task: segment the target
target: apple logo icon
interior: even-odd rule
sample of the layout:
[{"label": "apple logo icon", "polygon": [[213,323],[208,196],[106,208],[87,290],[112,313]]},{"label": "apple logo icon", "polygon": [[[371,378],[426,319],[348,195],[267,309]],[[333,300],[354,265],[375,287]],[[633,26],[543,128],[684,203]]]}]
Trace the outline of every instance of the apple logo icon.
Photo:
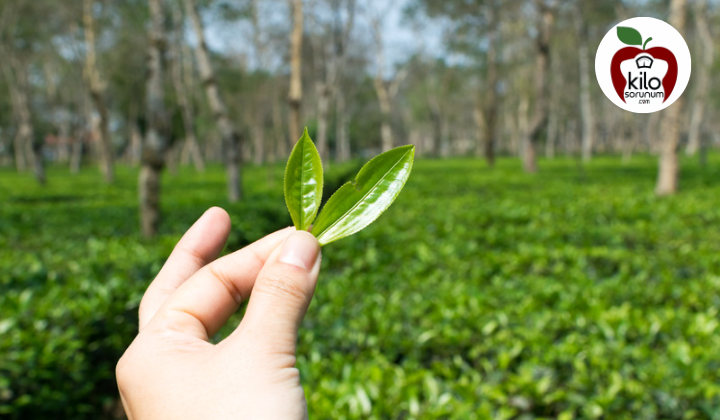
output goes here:
[{"label": "apple logo icon", "polygon": [[612,27],[603,38],[598,48],[595,61],[595,73],[600,87],[607,98],[620,108],[637,113],[652,113],[670,106],[681,96],[688,84],[691,71],[691,59],[689,49],[681,34],[670,25],[662,20],[645,17],[639,17],[626,20]]},{"label": "apple logo icon", "polygon": [[[646,53],[651,57],[668,62],[668,70],[665,76],[662,80],[662,87],[664,87],[664,97],[663,102],[667,100],[671,95],[676,83],[678,72],[678,65],[674,54],[666,48],[661,47],[645,48],[652,39],[650,36],[643,44],[641,34],[634,28],[617,26],[617,34],[620,41],[627,45],[642,45],[642,49],[634,47],[626,47],[616,52],[611,61],[611,76],[614,88],[621,99],[625,102],[624,93],[625,88],[628,82],[621,71],[621,62],[634,58],[642,53]],[[638,59],[638,69],[649,68],[652,66],[652,59],[648,59],[641,61]],[[628,78],[631,82],[633,78]]]}]

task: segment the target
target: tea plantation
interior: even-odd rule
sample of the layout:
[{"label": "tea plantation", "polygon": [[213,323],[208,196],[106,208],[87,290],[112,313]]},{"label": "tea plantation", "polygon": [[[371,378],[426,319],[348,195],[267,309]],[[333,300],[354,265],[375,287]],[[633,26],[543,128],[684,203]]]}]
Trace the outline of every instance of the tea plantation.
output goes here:
[{"label": "tea plantation", "polygon": [[[626,166],[614,158],[600,158],[584,168],[570,158],[543,162],[537,176],[524,175],[516,159],[501,160],[494,171],[475,160],[418,161],[405,189],[391,209],[365,231],[325,247],[318,290],[301,330],[298,358],[312,419],[720,419],[720,155],[713,155],[706,169],[690,161],[683,162],[682,193],[662,200],[654,197],[655,158],[639,156]],[[234,227],[227,253],[290,223],[282,194],[282,166],[246,169],[246,201],[235,206],[225,203],[223,170],[215,166],[202,175],[185,168],[176,177],[165,173],[163,196],[164,221],[161,236],[153,241],[142,240],[137,233],[136,169],[118,167],[118,184],[104,187],[94,167],[74,177],[64,168],[50,168],[46,188],[8,168],[0,169],[0,419],[97,419],[118,416],[114,364],[135,335],[139,299],[182,233],[208,206],[219,205],[230,211]],[[333,191],[357,169],[354,164],[330,169],[326,190]]]}]

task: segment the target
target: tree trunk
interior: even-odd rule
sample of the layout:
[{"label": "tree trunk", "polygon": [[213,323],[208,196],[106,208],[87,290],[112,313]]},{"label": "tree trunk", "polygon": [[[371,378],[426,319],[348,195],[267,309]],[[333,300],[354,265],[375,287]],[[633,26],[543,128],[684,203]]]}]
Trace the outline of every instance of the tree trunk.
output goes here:
[{"label": "tree trunk", "polygon": [[[679,168],[677,149],[680,133],[680,115],[682,108],[682,96],[674,104],[663,110],[662,132],[661,136],[663,141],[659,163],[659,169],[656,188],[656,194],[660,196],[673,194],[677,191]],[[684,34],[685,30],[685,26],[686,0],[671,0],[669,22],[680,34]]]},{"label": "tree trunk", "polygon": [[228,197],[230,202],[237,202],[242,197],[241,162],[241,155],[242,147],[240,137],[228,116],[225,104],[220,95],[211,63],[200,17],[195,7],[193,0],[184,0],[186,13],[191,19],[198,40],[198,44],[195,50],[202,82],[204,86],[210,107],[213,113],[225,147],[225,159],[227,179]]},{"label": "tree trunk", "polygon": [[558,148],[560,139],[559,132],[559,119],[560,108],[558,104],[562,87],[561,80],[562,82],[561,63],[556,50],[551,55],[551,65],[550,83],[552,87],[550,94],[549,113],[548,120],[547,135],[545,147],[545,154],[546,158],[551,159],[555,157],[557,146]]},{"label": "tree trunk", "polygon": [[[325,42],[318,36],[312,36],[311,41],[313,53],[313,60],[315,72],[315,89],[317,105],[317,125],[316,144],[318,152],[323,162],[327,163],[329,156],[329,149],[327,136],[327,132],[329,113],[329,106],[331,98],[330,85],[333,76],[333,66],[332,59],[326,50]],[[310,26],[317,26],[312,21]]]},{"label": "tree trunk", "polygon": [[[513,152],[517,153],[520,157],[523,157],[526,147],[526,143],[530,142],[529,134],[530,136],[529,127],[530,124],[529,119],[529,98],[524,94],[518,103],[517,124],[512,126],[513,137],[514,141],[512,146]],[[511,123],[510,119],[507,120]]]},{"label": "tree trunk", "polygon": [[213,130],[208,133],[206,137],[205,146],[205,151],[204,155],[210,160],[214,162],[223,162],[224,158],[223,151],[223,142],[221,134],[216,131],[218,130]]},{"label": "tree trunk", "polygon": [[577,121],[573,119],[568,121],[565,127],[564,134],[564,142],[565,146],[566,154],[570,155],[578,152],[576,139],[578,138],[577,131]]},{"label": "tree trunk", "polygon": [[373,18],[372,23],[374,33],[376,48],[376,74],[374,80],[374,86],[378,98],[381,115],[381,150],[384,152],[390,150],[393,146],[393,135],[391,125],[391,101],[389,92],[384,80],[385,60],[382,34],[379,20]]},{"label": "tree trunk", "polygon": [[188,93],[187,89],[192,79],[192,64],[189,56],[189,52],[184,41],[183,21],[181,12],[179,8],[173,7],[172,12],[173,18],[174,34],[173,41],[169,43],[171,51],[172,59],[171,63],[172,69],[172,79],[178,105],[181,111],[185,136],[185,140],[180,150],[180,163],[190,159],[198,172],[204,172],[205,166],[195,132],[193,118],[194,120],[194,111]]},{"label": "tree trunk", "polygon": [[582,157],[583,162],[588,162],[591,160],[594,140],[594,116],[590,91],[590,63],[588,40],[588,31],[587,24],[584,20],[584,16],[576,8],[575,18],[579,44],[578,49],[580,88],[580,98],[582,137],[581,143]]},{"label": "tree trunk", "polygon": [[75,175],[79,174],[81,166],[83,148],[84,130],[79,126],[74,129],[71,148],[70,163],[70,170],[71,174]]},{"label": "tree trunk", "polygon": [[623,116],[625,132],[624,139],[624,143],[622,149],[622,160],[623,164],[629,164],[631,160],[639,139],[638,131],[632,114],[624,111]]},{"label": "tree trunk", "polygon": [[263,120],[259,117],[255,117],[251,128],[253,139],[253,160],[255,164],[260,165],[264,162],[266,151],[265,153],[264,127]]},{"label": "tree trunk", "polygon": [[428,97],[428,101],[430,113],[430,120],[432,128],[433,140],[433,148],[432,148],[434,157],[440,157],[444,154],[443,145],[443,137],[442,139],[443,132],[441,112],[437,97],[431,93]]},{"label": "tree trunk", "polygon": [[390,109],[389,105],[382,105],[381,108],[382,115],[381,128],[381,151],[385,152],[393,148],[393,137],[391,125],[390,120]]},{"label": "tree trunk", "polygon": [[46,177],[44,163],[43,153],[42,153],[44,145],[44,138],[40,138],[36,142],[31,136],[29,144],[32,150],[33,160],[33,171],[36,179],[40,185],[46,185]]},{"label": "tree trunk", "polygon": [[321,157],[324,162],[328,160],[330,156],[327,135],[328,127],[330,94],[328,86],[323,82],[321,85],[316,87],[317,95],[317,129],[318,151]]},{"label": "tree trunk", "polygon": [[533,173],[537,172],[537,163],[536,150],[534,142],[531,136],[524,142],[523,157],[523,167],[525,172],[529,173]]},{"label": "tree trunk", "polygon": [[293,27],[290,37],[290,68],[291,72],[290,77],[290,85],[288,99],[290,109],[289,116],[289,130],[290,140],[293,144],[299,139],[301,134],[300,127],[300,111],[302,99],[302,77],[301,73],[302,65],[303,14],[303,4],[302,0],[289,0],[292,11]]},{"label": "tree trunk", "polygon": [[[332,23],[325,32],[326,38],[324,39],[317,35],[311,37],[316,76],[315,81],[315,88],[317,100],[317,146],[319,154],[324,161],[328,161],[330,154],[328,142],[328,133],[331,105],[335,96],[345,94],[338,88],[345,65],[347,46],[354,23],[356,0],[349,0],[345,2],[341,0],[335,0],[330,3],[332,18]],[[344,98],[340,98],[335,101],[336,113],[336,146],[335,157],[340,160],[347,160],[349,156],[349,144],[345,143],[347,139],[346,130],[347,119],[345,115],[341,115],[340,111],[344,112]],[[344,2],[348,6],[344,17],[342,6]],[[328,42],[327,38],[332,38],[332,43]],[[320,26],[312,22],[313,27]]]},{"label": "tree trunk", "polygon": [[[674,194],[677,190],[679,166],[677,151],[679,136],[679,112],[668,109],[664,114],[662,134],[661,135],[663,139],[662,148],[660,153],[658,179],[657,178],[656,194],[661,196]],[[680,107],[680,99],[669,108]]]},{"label": "tree trunk", "polygon": [[5,53],[5,58],[10,66],[4,66],[14,114],[17,121],[17,131],[14,141],[16,164],[18,168],[26,169],[28,166],[32,169],[37,181],[42,185],[46,183],[42,152],[43,138],[39,142],[35,142],[35,134],[32,123],[32,116],[30,107],[28,73],[25,65],[15,56],[11,53]]},{"label": "tree trunk", "polygon": [[346,107],[344,93],[341,89],[337,89],[335,97],[336,115],[336,140],[337,144],[336,151],[336,159],[341,162],[349,160],[351,157],[351,148],[348,130],[348,118],[346,114]]},{"label": "tree trunk", "polygon": [[644,150],[650,154],[659,154],[658,142],[657,139],[659,138],[658,127],[660,122],[661,112],[655,112],[644,118],[642,141],[644,148]]},{"label": "tree trunk", "polygon": [[[253,160],[255,164],[259,165],[266,161],[270,151],[271,147],[265,147],[265,127],[266,109],[265,105],[267,96],[266,92],[266,84],[262,81],[256,92],[257,98],[255,102],[255,110],[251,116],[252,119],[251,126],[253,150]],[[251,19],[253,31],[252,37],[258,69],[266,69],[266,45],[261,36],[261,28],[259,16],[258,4],[260,0],[252,0],[250,4],[251,10]]]},{"label": "tree trunk", "polygon": [[266,43],[262,40],[261,31],[262,31],[259,18],[259,4],[260,0],[251,0],[250,7],[252,27],[253,27],[253,43],[255,50],[256,58],[258,67],[262,69],[266,69]]},{"label": "tree trunk", "polygon": [[88,82],[89,86],[90,95],[97,111],[99,115],[98,140],[98,146],[101,172],[106,182],[111,184],[114,180],[114,171],[113,164],[114,158],[109,129],[109,121],[108,110],[104,99],[104,95],[106,84],[102,79],[98,71],[95,49],[95,33],[93,13],[94,0],[83,0],[83,18],[85,42],[85,76]]},{"label": "tree trunk", "polygon": [[[707,166],[707,159],[709,143],[709,140],[704,140],[701,136],[700,140],[699,157],[699,164],[701,168],[705,169]],[[713,135],[717,138],[718,134]]]},{"label": "tree trunk", "polygon": [[[24,172],[28,166],[25,153],[25,143],[28,137],[27,128],[23,126],[22,121],[23,120],[20,109],[22,105],[19,92],[18,87],[13,70],[10,64],[11,59],[6,60],[0,60],[0,65],[8,87],[14,118],[17,125],[17,129],[13,141],[14,161],[18,172]],[[9,58],[9,53],[0,48],[0,54]]]},{"label": "tree trunk", "polygon": [[[69,111],[59,103],[57,83],[54,76],[58,70],[49,59],[43,59],[42,65],[44,74],[44,79],[46,91],[47,105],[51,114],[56,115]],[[52,118],[52,124],[56,130],[55,143],[51,146],[54,150],[54,161],[58,163],[64,163],[68,162],[69,156],[69,143],[68,143],[70,127],[70,122],[69,118]]]},{"label": "tree trunk", "polygon": [[487,57],[487,69],[484,117],[484,154],[489,167],[493,167],[495,162],[495,146],[497,126],[498,96],[497,54],[496,49],[498,25],[496,2],[492,0],[488,9],[488,18],[490,25],[487,42],[488,42]]},{"label": "tree trunk", "polygon": [[68,163],[70,155],[71,124],[68,120],[64,120],[58,123],[59,139],[57,147],[57,162],[65,164]]},{"label": "tree trunk", "polygon": [[130,128],[130,146],[129,144],[130,152],[129,150],[130,156],[129,156],[131,165],[136,166],[140,164],[142,159],[142,143],[143,143],[141,131],[136,120],[132,120]]},{"label": "tree trunk", "polygon": [[27,168],[27,164],[25,154],[25,148],[24,146],[27,138],[27,134],[25,126],[20,125],[15,136],[13,140],[13,145],[16,168],[19,172],[24,172]]},{"label": "tree trunk", "polygon": [[487,143],[486,138],[487,134],[485,116],[480,104],[476,104],[473,113],[473,121],[474,119],[477,134],[476,138],[475,153],[476,156],[485,156],[485,147]]},{"label": "tree trunk", "polygon": [[546,158],[551,159],[555,158],[555,150],[557,141],[558,133],[558,119],[557,110],[554,106],[551,110],[548,121],[547,137],[546,141],[545,154]]},{"label": "tree trunk", "polygon": [[381,150],[384,152],[393,148],[393,137],[391,125],[391,107],[387,91],[381,76],[379,74],[375,79],[375,87],[379,102],[381,114]]},{"label": "tree trunk", "polygon": [[537,171],[536,147],[541,137],[543,128],[547,120],[548,114],[548,98],[549,92],[548,73],[551,34],[554,20],[554,9],[545,4],[544,0],[536,0],[538,19],[536,45],[535,74],[533,76],[535,80],[535,99],[533,116],[523,154],[523,167],[526,172],[533,173]]},{"label": "tree trunk", "polygon": [[166,163],[167,172],[175,178],[179,173],[180,157],[182,146],[180,143],[176,142],[171,144],[166,153],[165,161]]},{"label": "tree trunk", "polygon": [[703,117],[707,95],[709,80],[709,72],[714,60],[714,50],[712,36],[709,30],[706,16],[707,12],[707,4],[706,0],[697,0],[694,5],[694,16],[696,28],[696,32],[700,41],[702,52],[696,55],[702,58],[698,67],[697,76],[697,81],[694,93],[694,98],[689,127],[688,142],[686,154],[692,156],[696,154],[701,145]]},{"label": "tree trunk", "polygon": [[289,151],[288,145],[289,147],[288,137],[285,132],[282,113],[282,102],[278,99],[279,95],[273,93],[272,112],[272,122],[274,134],[273,134],[275,141],[275,158],[282,160],[288,159]]},{"label": "tree trunk", "polygon": [[441,121],[442,121],[440,125],[441,129],[441,136],[440,134],[441,144],[440,149],[442,158],[450,156],[453,150],[453,142],[451,126],[452,125],[448,124],[446,119],[442,119],[442,114],[440,114]]},{"label": "tree trunk", "polygon": [[[328,130],[329,108],[331,99],[331,84],[334,78],[334,57],[327,52],[326,43],[321,39],[319,35],[311,36],[311,43],[313,54],[313,59],[315,74],[315,89],[317,105],[317,123],[316,144],[318,152],[323,162],[327,164],[329,157],[329,149],[327,132]],[[310,26],[319,26],[311,21]]]},{"label": "tree trunk", "polygon": [[[534,149],[532,142],[530,130],[529,111],[529,100],[527,96],[523,96],[519,103],[518,118],[519,147],[517,151],[523,161],[523,167],[526,172],[536,172],[536,167]],[[530,153],[530,157],[528,157],[528,153]]]},{"label": "tree trunk", "polygon": [[151,19],[147,87],[147,116],[148,124],[143,146],[141,170],[139,176],[139,198],[142,234],[146,237],[152,237],[157,234],[160,218],[160,180],[168,143],[166,138],[167,124],[164,105],[163,64],[163,56],[166,45],[164,29],[164,16],[162,8],[162,0],[149,0],[150,15]]},{"label": "tree trunk", "polygon": [[336,116],[336,153],[338,160],[343,161],[349,160],[351,156],[349,133],[349,119],[346,113],[345,92],[339,88],[345,68],[349,41],[354,25],[357,0],[348,0],[346,12],[347,19],[341,30],[339,25],[342,21],[342,11],[340,8],[340,2],[332,2],[334,16],[334,20],[338,25],[334,29],[334,48],[333,53],[334,63],[331,67],[331,77],[329,85],[333,97],[337,96],[335,104]]}]

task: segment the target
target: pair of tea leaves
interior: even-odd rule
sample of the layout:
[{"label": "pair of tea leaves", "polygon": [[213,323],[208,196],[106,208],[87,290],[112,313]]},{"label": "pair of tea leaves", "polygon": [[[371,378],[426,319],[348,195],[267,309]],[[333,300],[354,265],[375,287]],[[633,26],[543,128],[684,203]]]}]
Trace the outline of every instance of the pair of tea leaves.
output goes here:
[{"label": "pair of tea leaves", "polygon": [[299,230],[308,230],[312,227],[311,233],[316,237],[322,246],[360,231],[379,217],[392,203],[399,194],[410,174],[414,158],[414,146],[410,145],[395,148],[377,156],[364,165],[357,175],[355,181],[346,183],[332,195],[318,215],[323,189],[323,173],[322,164],[318,151],[309,136],[306,129],[291,152],[286,168],[284,182],[285,200],[295,227]]}]

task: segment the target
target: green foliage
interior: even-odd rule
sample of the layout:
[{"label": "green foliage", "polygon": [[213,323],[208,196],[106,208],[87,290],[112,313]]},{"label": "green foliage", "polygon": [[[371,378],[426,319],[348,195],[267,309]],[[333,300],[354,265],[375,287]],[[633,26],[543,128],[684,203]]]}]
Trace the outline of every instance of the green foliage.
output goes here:
[{"label": "green foliage", "polygon": [[[360,231],[378,218],[394,201],[404,186],[411,172],[414,155],[414,146],[409,145],[396,148],[375,157],[362,167],[354,182],[347,182],[335,192],[325,204],[312,231],[322,246]],[[308,230],[314,221],[323,196],[323,173],[321,160],[318,152],[309,136],[306,126],[303,134],[294,147],[287,162],[284,178],[284,190],[286,203],[296,229],[301,230]]]},{"label": "green foliage", "polygon": [[713,226],[719,222],[717,170],[700,176],[696,168],[683,173],[683,195],[662,201],[652,196],[653,159],[621,169],[619,162],[600,159],[579,174],[571,161],[542,163],[547,172],[536,179],[520,174],[520,169],[502,161],[494,174],[473,161],[418,162],[413,176],[387,216],[392,223],[376,224],[324,252],[324,271],[300,341],[300,364],[314,418],[384,418],[461,419],[512,418],[713,419],[720,410],[718,312],[720,305],[720,238]]},{"label": "green foliage", "polygon": [[291,223],[282,203],[280,172],[262,170],[249,174],[249,181],[261,186],[250,190],[247,204],[229,204],[225,202],[225,177],[221,167],[212,167],[205,175],[184,170],[177,179],[166,175],[163,181],[163,229],[157,242],[143,241],[138,234],[137,172],[124,167],[117,167],[117,185],[106,186],[99,182],[96,169],[89,168],[77,177],[70,176],[66,168],[49,168],[47,189],[36,186],[30,176],[15,174],[11,168],[0,168],[0,366],[0,419],[87,419],[110,418],[118,399],[114,373],[115,363],[137,332],[137,312],[140,298],[181,235],[210,205],[222,205],[233,218],[233,229],[227,248],[230,252]]},{"label": "green foliage", "polygon": [[308,134],[307,128],[305,128],[303,134],[294,147],[288,160],[284,176],[284,193],[287,207],[297,230],[308,230],[316,216],[322,199],[323,183],[323,169],[319,154]]},{"label": "green foliage", "polygon": [[325,245],[353,234],[365,228],[379,217],[395,200],[404,186],[411,172],[414,155],[414,146],[409,145],[396,148],[381,154],[372,159],[362,167],[354,182],[348,182],[332,195],[323,208],[312,230],[321,245]]},{"label": "green foliage", "polygon": [[[702,170],[691,160],[683,161],[683,193],[659,200],[652,193],[656,159],[637,157],[626,167],[614,158],[597,158],[581,172],[573,160],[542,161],[543,171],[535,177],[523,175],[517,162],[501,159],[493,172],[476,160],[418,161],[403,193],[388,211],[387,222],[374,224],[324,251],[320,283],[301,329],[297,360],[313,419],[717,419],[720,408],[720,187],[718,169]],[[115,361],[136,334],[138,300],[185,229],[211,204],[226,207],[234,220],[228,252],[292,222],[282,204],[282,166],[250,169],[246,171],[247,202],[231,206],[224,201],[224,174],[221,167],[210,167],[204,175],[183,169],[177,178],[166,176],[163,181],[164,228],[157,242],[146,242],[137,235],[136,171],[118,166],[118,185],[104,186],[92,169],[72,178],[64,168],[49,168],[47,188],[37,187],[31,177],[0,168],[0,410],[0,417],[11,419],[105,419],[118,399],[113,378]],[[328,185],[352,166],[334,165],[325,175]],[[240,312],[215,340],[221,340],[240,320]],[[720,155],[710,155],[709,168],[720,168]]]}]

